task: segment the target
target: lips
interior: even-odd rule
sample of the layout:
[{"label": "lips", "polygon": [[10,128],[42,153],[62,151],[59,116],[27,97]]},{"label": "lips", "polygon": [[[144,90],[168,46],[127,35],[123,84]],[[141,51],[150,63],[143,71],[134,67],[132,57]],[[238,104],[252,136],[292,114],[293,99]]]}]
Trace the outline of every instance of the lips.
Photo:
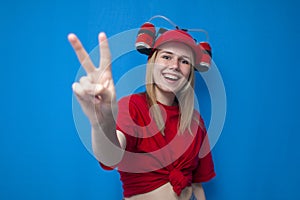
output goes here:
[{"label": "lips", "polygon": [[163,73],[163,77],[168,80],[172,81],[176,81],[180,79],[180,76],[179,76],[175,74],[167,73]]}]

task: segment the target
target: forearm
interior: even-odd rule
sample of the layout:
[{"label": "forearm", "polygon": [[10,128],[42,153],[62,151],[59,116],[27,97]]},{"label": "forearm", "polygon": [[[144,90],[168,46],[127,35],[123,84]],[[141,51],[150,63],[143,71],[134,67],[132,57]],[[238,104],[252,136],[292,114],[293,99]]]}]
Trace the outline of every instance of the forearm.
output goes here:
[{"label": "forearm", "polygon": [[197,199],[198,200],[206,200],[205,193],[201,183],[194,183],[192,184],[193,192],[194,194]]},{"label": "forearm", "polygon": [[92,125],[92,146],[94,154],[98,161],[102,163],[107,166],[111,166],[115,165],[121,161],[122,157],[124,152],[120,146],[120,143],[117,136],[116,131],[116,124],[114,119],[112,118],[105,118],[104,122]]}]

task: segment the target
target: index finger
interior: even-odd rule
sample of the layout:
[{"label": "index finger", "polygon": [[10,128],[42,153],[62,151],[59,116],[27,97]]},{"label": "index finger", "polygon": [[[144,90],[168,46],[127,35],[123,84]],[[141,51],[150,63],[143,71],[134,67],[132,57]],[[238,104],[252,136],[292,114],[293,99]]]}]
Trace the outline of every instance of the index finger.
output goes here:
[{"label": "index finger", "polygon": [[101,71],[104,71],[111,70],[111,55],[109,47],[107,38],[105,34],[106,33],[101,32],[98,37],[100,46],[100,60],[99,67]]},{"label": "index finger", "polygon": [[72,46],[76,54],[78,59],[85,70],[88,74],[92,72],[96,69],[88,54],[84,48],[80,41],[75,34],[71,33],[68,35],[68,39]]}]

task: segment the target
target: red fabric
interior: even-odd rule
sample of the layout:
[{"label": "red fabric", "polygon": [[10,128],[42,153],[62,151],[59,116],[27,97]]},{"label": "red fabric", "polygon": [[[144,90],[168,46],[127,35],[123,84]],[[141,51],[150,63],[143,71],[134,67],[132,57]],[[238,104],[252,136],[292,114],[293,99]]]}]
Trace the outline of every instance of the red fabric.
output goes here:
[{"label": "red fabric", "polygon": [[177,30],[169,30],[163,33],[155,42],[153,49],[157,49],[160,46],[168,42],[176,41],[187,45],[188,46],[192,49],[195,55],[196,61],[195,61],[197,64],[200,63],[201,57],[202,57],[202,53],[201,49],[190,34],[185,31],[176,29]]},{"label": "red fabric", "polygon": [[189,185],[190,181],[181,171],[177,169],[172,169],[174,170],[170,171],[169,178],[170,182],[173,187],[173,189],[178,196],[180,195],[182,189]]},{"label": "red fabric", "polygon": [[[149,192],[169,182],[173,187],[174,192],[179,196],[181,192],[185,187],[197,182],[204,182],[209,180],[215,176],[214,165],[210,151],[204,158],[199,159],[199,154],[200,148],[205,140],[206,132],[203,121],[198,112],[194,111],[194,116],[199,122],[194,119],[191,127],[193,136],[187,131],[182,134],[178,134],[177,130],[180,113],[178,106],[167,106],[159,104],[163,113],[166,118],[164,136],[159,132],[154,121],[151,119],[145,93],[140,94],[135,94],[124,98],[119,101],[119,108],[117,122],[117,129],[124,133],[126,140],[126,151],[122,160],[117,167],[123,184],[124,196],[129,197],[135,195]],[[203,146],[209,146],[209,143]],[[102,165],[106,170],[108,168]]]}]

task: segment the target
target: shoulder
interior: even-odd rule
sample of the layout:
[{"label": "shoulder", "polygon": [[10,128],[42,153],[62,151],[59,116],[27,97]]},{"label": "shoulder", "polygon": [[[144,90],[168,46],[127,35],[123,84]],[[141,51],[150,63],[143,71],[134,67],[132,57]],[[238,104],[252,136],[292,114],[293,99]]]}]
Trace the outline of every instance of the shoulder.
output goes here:
[{"label": "shoulder", "polygon": [[147,100],[146,95],[145,93],[138,93],[136,94],[132,94],[121,98],[118,102],[119,105],[126,104],[126,103],[133,104],[138,104],[136,105],[143,104],[147,104]]},{"label": "shoulder", "polygon": [[193,118],[193,120],[197,122],[199,126],[206,128],[205,127],[205,123],[203,118],[199,112],[198,110],[194,109]]},{"label": "shoulder", "polygon": [[119,113],[128,114],[130,113],[131,117],[148,112],[148,105],[146,95],[145,93],[136,93],[138,94],[133,94],[128,96],[122,97],[118,102],[118,109]]},{"label": "shoulder", "polygon": [[204,120],[199,112],[200,111],[194,110],[192,120],[191,126],[192,130],[192,132],[196,132],[197,134],[197,135],[201,136],[202,139],[206,134],[207,131],[206,128]]}]

